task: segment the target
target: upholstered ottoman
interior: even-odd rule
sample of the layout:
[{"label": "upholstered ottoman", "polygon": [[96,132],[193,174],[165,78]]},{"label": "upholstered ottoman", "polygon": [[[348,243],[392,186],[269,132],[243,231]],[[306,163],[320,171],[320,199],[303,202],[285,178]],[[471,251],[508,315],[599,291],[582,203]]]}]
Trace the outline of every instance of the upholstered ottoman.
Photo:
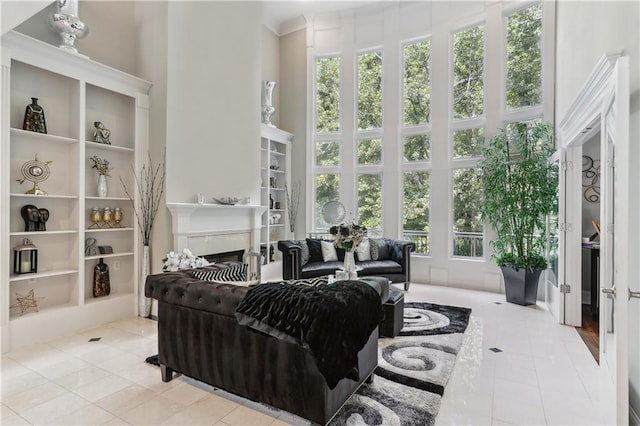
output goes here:
[{"label": "upholstered ottoman", "polygon": [[383,305],[383,319],[380,323],[379,328],[379,334],[383,337],[394,337],[398,335],[403,326],[404,302],[404,295],[402,291],[392,289],[389,293],[389,298]]}]

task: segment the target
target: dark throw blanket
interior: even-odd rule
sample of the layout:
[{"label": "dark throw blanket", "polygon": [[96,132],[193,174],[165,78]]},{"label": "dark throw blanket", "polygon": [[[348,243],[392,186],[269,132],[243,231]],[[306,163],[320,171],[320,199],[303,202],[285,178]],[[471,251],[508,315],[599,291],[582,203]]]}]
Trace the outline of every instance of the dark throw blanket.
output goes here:
[{"label": "dark throw blanket", "polygon": [[364,346],[373,330],[377,327],[382,315],[382,306],[379,294],[368,284],[357,281],[341,281],[334,284],[312,287],[284,282],[280,283],[267,283],[251,287],[236,309],[236,317],[239,323],[281,339],[301,344],[310,349],[315,358],[319,371],[325,378],[330,389],[334,388],[341,379],[347,377],[358,381],[358,353]]}]

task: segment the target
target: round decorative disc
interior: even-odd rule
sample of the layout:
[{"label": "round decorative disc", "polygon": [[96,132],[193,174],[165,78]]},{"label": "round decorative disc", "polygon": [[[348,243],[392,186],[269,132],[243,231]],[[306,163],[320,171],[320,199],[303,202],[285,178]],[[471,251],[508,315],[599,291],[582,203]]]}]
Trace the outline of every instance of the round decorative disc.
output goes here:
[{"label": "round decorative disc", "polygon": [[45,181],[50,175],[50,169],[47,163],[36,159],[37,160],[30,160],[26,162],[22,165],[21,173],[26,180],[36,183]]},{"label": "round decorative disc", "polygon": [[323,218],[328,224],[333,225],[337,224],[343,221],[346,215],[346,211],[345,207],[341,202],[337,201],[329,201],[323,205],[322,210],[322,214]]}]

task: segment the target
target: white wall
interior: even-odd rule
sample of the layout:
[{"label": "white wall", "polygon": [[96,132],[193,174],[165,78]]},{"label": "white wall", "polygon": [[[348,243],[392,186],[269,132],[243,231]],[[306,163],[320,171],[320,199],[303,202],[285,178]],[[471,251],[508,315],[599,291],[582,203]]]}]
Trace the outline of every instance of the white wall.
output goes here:
[{"label": "white wall", "polygon": [[263,25],[261,29],[261,80],[275,81],[277,83],[273,93],[273,104],[276,109],[271,118],[271,123],[284,130],[289,130],[280,126],[280,101],[282,89],[282,82],[280,72],[280,54],[279,37],[269,29]]},{"label": "white wall", "polygon": [[300,30],[280,37],[280,107],[281,111],[280,120],[282,128],[294,134],[291,163],[292,167],[292,184],[300,183],[301,187],[301,193],[302,199],[297,213],[295,238],[301,239],[305,237],[306,223],[306,205],[304,201],[304,189],[306,185],[307,172],[306,114],[307,107],[306,88],[307,71],[306,66],[306,30]]},{"label": "white wall", "polygon": [[[630,151],[632,162],[637,166],[630,169],[630,182],[635,191],[635,196],[629,199],[631,209],[637,211],[640,206],[640,171],[640,98],[640,35],[638,22],[640,17],[640,2],[615,2],[611,1],[589,2],[559,1],[557,5],[556,108],[557,121],[563,117],[600,57],[605,53],[621,51],[630,58],[630,87],[631,91],[630,112]],[[630,325],[629,348],[630,371],[630,403],[636,413],[640,413],[640,326],[640,301],[633,300],[629,303]],[[629,280],[629,287],[635,291],[640,290],[640,262]],[[627,230],[631,236],[631,241],[640,241],[640,229],[637,222],[631,222],[631,229]],[[637,244],[631,244],[631,258],[640,258],[640,251]]]},{"label": "white wall", "polygon": [[[136,38],[137,29],[134,20],[134,1],[80,1],[78,8],[78,16],[89,28],[89,34],[84,38],[76,41],[75,45],[80,53],[87,56],[96,61],[131,74],[136,75],[135,63],[136,53],[136,44],[131,42]],[[56,8],[54,2],[15,28],[19,32],[56,46],[60,44],[59,35],[49,28],[48,21],[51,14],[55,12]]]},{"label": "white wall", "polygon": [[259,200],[260,170],[260,64],[261,13],[259,4],[247,2],[169,2],[168,18],[167,159],[167,202],[194,202],[196,194],[202,192],[209,197],[236,196],[251,196],[253,200]]}]

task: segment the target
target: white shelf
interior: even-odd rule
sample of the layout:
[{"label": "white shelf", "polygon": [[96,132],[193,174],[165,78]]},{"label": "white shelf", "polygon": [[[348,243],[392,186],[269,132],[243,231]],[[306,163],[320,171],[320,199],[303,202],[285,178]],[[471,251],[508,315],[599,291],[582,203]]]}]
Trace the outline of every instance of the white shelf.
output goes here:
[{"label": "white shelf", "polygon": [[71,138],[67,137],[28,131],[21,129],[15,128],[11,128],[10,132],[12,137],[27,137],[32,139],[50,143],[58,143],[69,144],[78,143],[78,139]]},{"label": "white shelf", "polygon": [[11,274],[9,280],[11,282],[15,282],[28,280],[33,279],[50,277],[64,275],[74,274],[79,271],[76,269],[60,269],[56,270],[53,270],[34,273],[20,274],[19,275]]},{"label": "white shelf", "polygon": [[98,201],[102,200],[107,201],[129,201],[131,200],[127,197],[104,197],[90,196],[86,196],[85,199],[88,200],[94,200]]},{"label": "white shelf", "polygon": [[51,199],[77,199],[80,198],[76,195],[60,195],[56,194],[38,195],[31,194],[15,193],[11,193],[10,195],[11,197],[20,198],[37,198],[42,199],[46,198]]},{"label": "white shelf", "polygon": [[109,151],[122,152],[133,153],[136,151],[132,148],[114,145],[87,141],[86,144],[88,148],[94,148]]},{"label": "white shelf", "polygon": [[97,228],[85,229],[85,233],[100,232],[104,232],[131,231],[135,228],[128,227],[126,228],[122,227],[124,228]]},{"label": "white shelf", "polygon": [[[66,303],[53,306],[45,307],[38,307],[38,312],[32,311],[26,312],[23,316],[18,313],[19,309],[15,308],[12,310],[17,313],[12,313],[10,319],[13,322],[24,320],[30,320],[34,316],[40,315],[44,313],[47,314],[52,313],[57,311],[70,310],[78,306],[70,303]],[[38,297],[37,293],[35,297]]]},{"label": "white shelf", "polygon": [[280,151],[270,150],[269,153],[272,154],[279,156],[285,156],[286,154],[287,153],[278,152]]},{"label": "white shelf", "polygon": [[286,171],[282,169],[269,169],[270,172],[277,173],[286,173]]},{"label": "white shelf", "polygon": [[112,293],[107,296],[97,297],[93,297],[93,296],[85,298],[85,304],[92,304],[97,303],[123,298],[129,299],[133,294],[134,293],[130,293],[124,292],[122,293]]},{"label": "white shelf", "polygon": [[98,259],[103,258],[123,257],[128,256],[132,256],[135,254],[132,252],[118,252],[120,253],[104,254],[100,254],[96,255],[88,256],[85,257],[85,261]]},{"label": "white shelf", "polygon": [[79,230],[54,230],[52,231],[42,231],[16,232],[12,232],[11,231],[10,236],[22,236],[39,235],[37,236],[46,235],[50,235],[73,234],[77,234]]}]

